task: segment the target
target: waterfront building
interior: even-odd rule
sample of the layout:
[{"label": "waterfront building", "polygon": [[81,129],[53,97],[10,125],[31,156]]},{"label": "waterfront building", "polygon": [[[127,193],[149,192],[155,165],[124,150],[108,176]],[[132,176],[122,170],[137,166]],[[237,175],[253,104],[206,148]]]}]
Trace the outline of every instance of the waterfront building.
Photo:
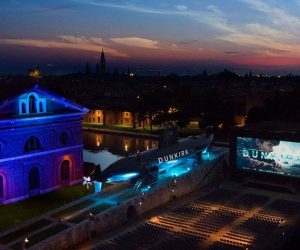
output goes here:
[{"label": "waterfront building", "polygon": [[24,84],[12,85],[5,84],[0,86],[0,203],[10,203],[66,186],[80,182],[82,178],[83,166],[83,161],[82,152],[83,148],[82,139],[82,117],[89,110],[81,106],[47,90],[37,85]]},{"label": "waterfront building", "polygon": [[143,127],[150,126],[150,119],[147,117],[140,119],[137,118],[137,114],[134,112],[129,111],[98,109],[92,109],[88,112],[90,113],[85,114],[83,120],[87,123],[101,125],[113,125],[129,127]]}]

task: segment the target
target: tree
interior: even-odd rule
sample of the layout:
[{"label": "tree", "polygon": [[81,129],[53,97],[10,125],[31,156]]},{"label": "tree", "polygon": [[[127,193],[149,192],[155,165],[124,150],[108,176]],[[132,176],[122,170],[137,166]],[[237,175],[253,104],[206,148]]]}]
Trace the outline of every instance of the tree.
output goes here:
[{"label": "tree", "polygon": [[180,134],[182,132],[182,128],[184,128],[189,124],[190,120],[188,115],[187,112],[179,111],[173,114],[173,115],[175,122],[176,120],[176,124],[179,128],[180,130]]},{"label": "tree", "polygon": [[260,121],[265,120],[264,118],[266,118],[264,114],[265,113],[263,109],[259,107],[254,107],[249,110],[247,115],[246,124],[252,123]]},{"label": "tree", "polygon": [[155,125],[157,125],[161,127],[162,125],[166,125],[170,124],[170,117],[168,113],[166,112],[162,112],[160,113],[159,113],[154,116],[153,123]]}]

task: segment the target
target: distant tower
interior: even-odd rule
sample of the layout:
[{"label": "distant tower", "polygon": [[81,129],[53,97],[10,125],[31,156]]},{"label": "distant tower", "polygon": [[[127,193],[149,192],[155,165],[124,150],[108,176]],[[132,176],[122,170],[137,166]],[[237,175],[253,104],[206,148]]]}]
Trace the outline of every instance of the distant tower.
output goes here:
[{"label": "distant tower", "polygon": [[104,76],[106,71],[105,60],[105,56],[102,48],[101,58],[100,61],[100,65],[101,75],[103,75]]},{"label": "distant tower", "polygon": [[34,70],[33,69],[29,69],[28,71],[28,75],[32,78],[36,80],[40,79],[41,77],[42,79],[42,75],[38,65],[37,64]]}]

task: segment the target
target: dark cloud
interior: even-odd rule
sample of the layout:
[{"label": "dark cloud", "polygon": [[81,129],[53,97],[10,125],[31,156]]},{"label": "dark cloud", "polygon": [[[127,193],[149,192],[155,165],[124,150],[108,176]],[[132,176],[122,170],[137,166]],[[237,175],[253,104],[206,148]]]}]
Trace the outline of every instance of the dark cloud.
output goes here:
[{"label": "dark cloud", "polygon": [[288,52],[287,50],[273,49],[268,49],[268,51],[274,53],[278,54],[282,54]]},{"label": "dark cloud", "polygon": [[56,5],[50,5],[44,8],[46,9],[43,10],[48,11],[70,11],[76,9],[77,7],[76,5],[66,4],[58,4]]},{"label": "dark cloud", "polygon": [[233,51],[227,51],[223,53],[228,54],[237,54],[241,52]]},{"label": "dark cloud", "polygon": [[199,41],[195,39],[192,39],[188,40],[180,41],[176,42],[176,44],[183,45],[188,45],[193,44]]}]

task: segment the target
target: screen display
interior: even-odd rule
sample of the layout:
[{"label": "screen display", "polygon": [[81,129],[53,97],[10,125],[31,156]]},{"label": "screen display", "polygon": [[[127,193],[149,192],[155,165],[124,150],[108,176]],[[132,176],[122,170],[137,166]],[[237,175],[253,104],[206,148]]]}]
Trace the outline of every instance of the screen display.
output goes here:
[{"label": "screen display", "polygon": [[285,175],[297,177],[300,177],[300,143],[296,142],[285,141],[264,139],[244,137],[237,137],[237,151],[236,158],[237,168],[246,170],[255,171]]}]

